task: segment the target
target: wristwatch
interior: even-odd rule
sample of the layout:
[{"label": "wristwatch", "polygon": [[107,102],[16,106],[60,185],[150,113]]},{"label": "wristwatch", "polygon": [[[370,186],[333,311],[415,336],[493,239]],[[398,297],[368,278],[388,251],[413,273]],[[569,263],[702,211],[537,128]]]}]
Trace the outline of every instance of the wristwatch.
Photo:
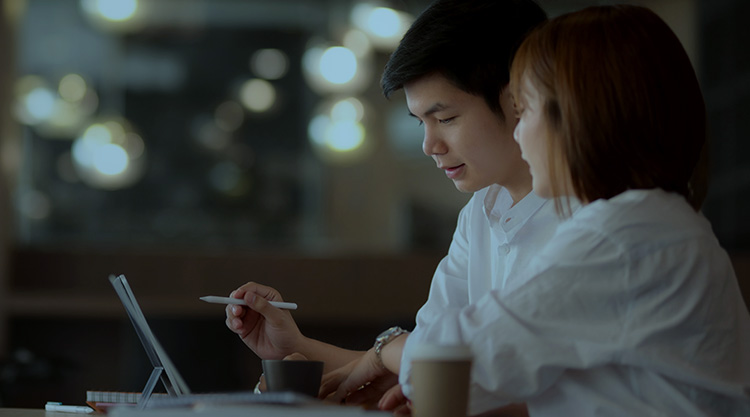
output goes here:
[{"label": "wristwatch", "polygon": [[385,369],[385,366],[382,359],[381,354],[383,347],[392,341],[397,337],[408,332],[397,325],[384,331],[376,337],[375,342],[373,346],[375,353],[381,367]]}]

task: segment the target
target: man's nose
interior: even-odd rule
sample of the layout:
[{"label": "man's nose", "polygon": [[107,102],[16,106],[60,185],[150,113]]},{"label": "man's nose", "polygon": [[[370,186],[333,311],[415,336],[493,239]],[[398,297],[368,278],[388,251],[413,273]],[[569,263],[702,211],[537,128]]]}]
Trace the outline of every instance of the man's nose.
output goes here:
[{"label": "man's nose", "polygon": [[444,141],[440,135],[432,129],[426,127],[422,147],[423,151],[427,156],[440,155],[447,153],[447,147]]}]

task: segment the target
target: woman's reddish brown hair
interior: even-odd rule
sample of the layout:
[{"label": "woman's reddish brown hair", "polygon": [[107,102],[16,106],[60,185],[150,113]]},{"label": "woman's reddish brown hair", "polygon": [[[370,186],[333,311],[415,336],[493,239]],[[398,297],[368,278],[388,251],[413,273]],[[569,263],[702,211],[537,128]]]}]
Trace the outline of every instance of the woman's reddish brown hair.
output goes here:
[{"label": "woman's reddish brown hair", "polygon": [[584,202],[610,198],[630,189],[660,188],[679,193],[699,207],[689,184],[706,141],[706,115],[704,101],[695,72],[681,43],[665,22],[649,9],[627,5],[592,7],[555,18],[536,29],[525,39],[515,56],[511,71],[511,88],[515,97],[520,97],[527,79],[540,92],[549,129],[550,175],[557,176],[566,169],[570,174],[570,184],[551,178],[554,196],[574,195]]}]

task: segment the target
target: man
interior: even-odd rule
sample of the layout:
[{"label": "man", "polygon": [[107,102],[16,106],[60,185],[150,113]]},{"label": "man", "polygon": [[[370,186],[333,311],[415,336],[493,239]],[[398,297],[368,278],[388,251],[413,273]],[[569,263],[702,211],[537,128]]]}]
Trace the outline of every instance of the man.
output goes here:
[{"label": "man", "polygon": [[[462,211],[448,254],[440,263],[433,278],[429,298],[418,314],[414,336],[445,310],[464,308],[492,289],[504,293],[520,283],[513,281],[553,233],[559,220],[553,204],[533,195],[531,174],[512,135],[517,121],[513,112],[513,100],[508,90],[509,66],[516,48],[529,30],[547,19],[544,11],[531,0],[437,0],[416,19],[387,64],[381,81],[385,96],[404,88],[409,111],[425,129],[423,150],[461,191],[475,193]],[[396,327],[378,337],[377,348],[364,353],[347,350],[304,337],[299,331],[288,313],[271,307],[266,300],[282,299],[276,290],[254,283],[249,283],[232,293],[233,297],[245,299],[250,307],[227,306],[227,324],[260,358],[279,358],[297,352],[308,358],[326,361],[326,370],[336,369],[357,360],[328,380],[323,389],[333,389],[356,364],[368,364],[382,370],[381,364],[391,371],[383,373],[369,389],[379,393],[395,383],[395,374],[409,375],[409,360],[401,361],[401,349],[410,334]],[[486,395],[472,394],[473,410],[484,411],[495,407]],[[403,398],[397,385],[380,404],[390,410]],[[360,401],[369,394],[359,392],[348,397],[352,401]],[[380,358],[379,353],[386,344],[390,355]],[[479,363],[474,372],[484,372]],[[483,380],[492,380],[492,375],[483,375]]]}]

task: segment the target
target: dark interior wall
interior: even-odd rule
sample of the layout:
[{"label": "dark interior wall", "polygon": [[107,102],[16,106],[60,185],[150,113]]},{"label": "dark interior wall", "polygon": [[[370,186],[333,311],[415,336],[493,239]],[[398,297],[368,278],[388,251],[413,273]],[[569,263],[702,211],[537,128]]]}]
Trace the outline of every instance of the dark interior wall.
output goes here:
[{"label": "dark interior wall", "polygon": [[750,13],[750,2],[739,0],[699,0],[698,5],[698,21],[700,60],[699,73],[707,108],[710,137],[710,178],[704,213],[711,222],[720,242],[733,256],[736,272],[746,303],[750,307],[750,222],[747,218],[750,208],[750,47],[750,27],[746,20]]},{"label": "dark interior wall", "polygon": [[699,4],[700,58],[700,77],[706,101],[711,137],[711,178],[704,213],[710,219],[721,242],[729,250],[735,253],[744,253],[750,251],[750,222],[747,218],[750,208],[750,47],[750,27],[746,20],[750,13],[750,2],[739,0],[700,0]]}]

